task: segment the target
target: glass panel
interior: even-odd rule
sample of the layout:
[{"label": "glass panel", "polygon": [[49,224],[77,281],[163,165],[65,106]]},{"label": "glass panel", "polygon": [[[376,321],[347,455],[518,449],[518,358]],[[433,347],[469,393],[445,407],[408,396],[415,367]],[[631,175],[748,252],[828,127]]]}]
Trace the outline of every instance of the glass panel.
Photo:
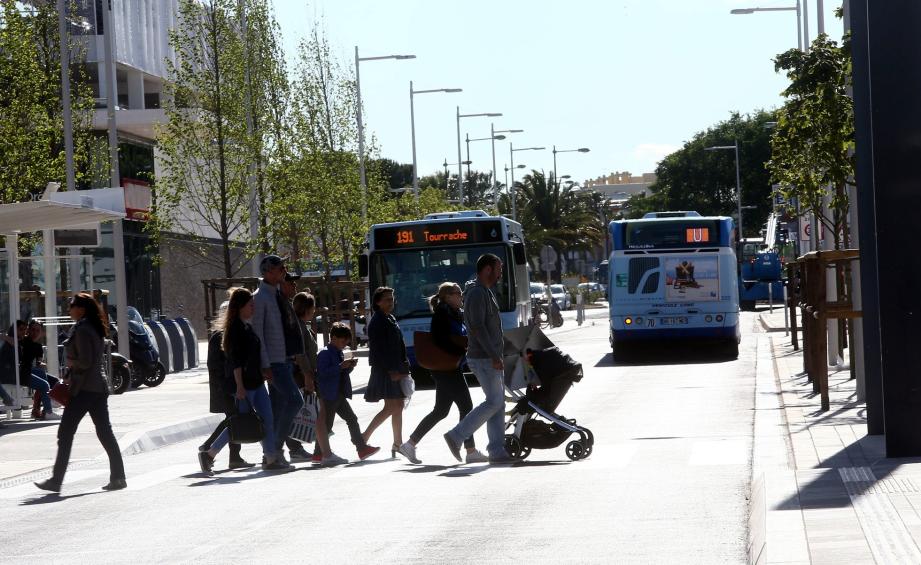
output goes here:
[{"label": "glass panel", "polygon": [[514,307],[509,289],[509,271],[508,250],[506,246],[491,246],[382,252],[373,254],[371,259],[370,290],[383,286],[394,288],[396,301],[394,315],[399,319],[407,317],[422,317],[430,315],[428,300],[442,282],[450,281],[460,284],[463,289],[466,282],[476,278],[476,260],[484,253],[493,253],[503,260],[503,278],[494,288],[501,311],[512,311]]},{"label": "glass panel", "polygon": [[627,223],[625,231],[625,243],[627,249],[680,248],[685,248],[718,245],[720,240],[720,223],[716,220],[688,220],[684,221],[642,221]]}]

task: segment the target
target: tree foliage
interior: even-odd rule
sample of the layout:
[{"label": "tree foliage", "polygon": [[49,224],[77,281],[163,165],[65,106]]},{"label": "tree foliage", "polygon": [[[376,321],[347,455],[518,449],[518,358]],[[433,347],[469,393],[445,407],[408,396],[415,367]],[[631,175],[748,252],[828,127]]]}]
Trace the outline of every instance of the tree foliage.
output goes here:
[{"label": "tree foliage", "polygon": [[[11,0],[0,0],[0,84],[0,203],[19,202],[42,192],[48,182],[54,181],[66,186],[58,13],[54,2],[36,2],[27,7]],[[91,113],[93,106],[92,94],[80,63],[84,53],[77,38],[70,37],[71,99],[75,148],[74,159],[78,180],[82,179],[87,161]]]},{"label": "tree foliage", "polygon": [[216,235],[222,246],[221,266],[226,277],[233,277],[242,266],[232,251],[237,242],[249,242],[248,224],[252,207],[247,182],[254,143],[247,130],[247,88],[244,71],[245,49],[240,32],[237,0],[180,0],[177,27],[170,32],[170,42],[177,55],[177,62],[168,61],[169,80],[166,84],[165,111],[168,121],[158,130],[158,140],[162,158],[151,228],[156,238],[166,231],[185,231],[190,233],[193,247],[203,260],[208,260],[206,238]]},{"label": "tree foliage", "polygon": [[[778,113],[777,127],[772,140],[772,157],[768,165],[774,180],[782,186],[788,200],[797,198],[801,212],[813,214],[835,233],[836,247],[841,243],[841,226],[847,215],[848,203],[845,185],[854,183],[854,132],[853,101],[848,95],[851,73],[850,41],[847,37],[840,45],[823,34],[814,41],[808,54],[794,49],[779,55],[775,61],[776,70],[786,72],[791,84],[784,92],[787,101]],[[831,214],[823,214],[823,200],[829,197]]]},{"label": "tree foliage", "polygon": [[742,200],[743,206],[755,206],[750,210],[743,210],[743,227],[747,235],[757,234],[771,211],[771,181],[764,164],[770,159],[770,135],[769,122],[774,121],[774,113],[761,110],[750,115],[732,114],[730,118],[698,133],[680,149],[665,157],[656,168],[657,181],[650,186],[650,196],[633,196],[628,202],[626,216],[635,218],[652,211],[675,210],[696,211],[704,215],[737,216],[736,167],[734,150],[706,151],[707,147],[732,145],[738,139]]}]

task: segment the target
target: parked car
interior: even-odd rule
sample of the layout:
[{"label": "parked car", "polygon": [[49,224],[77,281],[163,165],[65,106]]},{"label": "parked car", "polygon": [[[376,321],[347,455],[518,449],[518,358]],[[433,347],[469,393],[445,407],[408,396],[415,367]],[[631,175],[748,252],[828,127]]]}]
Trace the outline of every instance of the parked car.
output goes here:
[{"label": "parked car", "polygon": [[547,299],[547,285],[542,283],[536,282],[530,282],[530,293],[532,301],[543,301]]},{"label": "parked car", "polygon": [[563,310],[569,310],[572,306],[572,300],[569,292],[563,284],[552,284],[550,286],[551,294],[559,306]]},{"label": "parked car", "polygon": [[595,282],[589,282],[585,283],[580,283],[578,286],[579,291],[584,293],[593,292],[605,292],[604,286],[599,283]]}]

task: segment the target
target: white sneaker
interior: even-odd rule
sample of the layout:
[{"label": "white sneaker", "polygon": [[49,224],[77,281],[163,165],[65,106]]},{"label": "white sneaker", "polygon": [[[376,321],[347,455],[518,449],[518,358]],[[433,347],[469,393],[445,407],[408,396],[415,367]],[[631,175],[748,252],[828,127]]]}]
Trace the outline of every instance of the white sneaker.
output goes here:
[{"label": "white sneaker", "polygon": [[59,420],[61,419],[61,415],[57,413],[53,412],[46,412],[43,419],[46,420]]},{"label": "white sneaker", "polygon": [[402,455],[412,463],[416,464],[420,464],[421,462],[416,455],[416,446],[409,441],[405,442],[399,447],[398,452]]},{"label": "white sneaker", "polygon": [[323,466],[331,467],[349,463],[348,460],[333,453],[331,454],[323,458],[321,462]]},{"label": "white sneaker", "polygon": [[478,450],[474,450],[466,453],[465,459],[466,463],[485,463],[489,462],[489,457]]}]

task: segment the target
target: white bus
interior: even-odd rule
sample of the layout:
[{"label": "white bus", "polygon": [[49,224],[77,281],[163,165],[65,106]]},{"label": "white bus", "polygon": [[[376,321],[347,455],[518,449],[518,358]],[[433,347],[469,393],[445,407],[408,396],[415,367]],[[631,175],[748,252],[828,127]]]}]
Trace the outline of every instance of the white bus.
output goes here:
[{"label": "white bus", "polygon": [[614,250],[610,256],[608,289],[610,313],[610,339],[615,357],[624,354],[635,341],[652,340],[703,338],[722,342],[731,356],[737,356],[740,337],[739,314],[738,265],[735,250],[735,231],[733,220],[727,217],[703,217],[695,212],[663,212],[648,214],[641,219],[612,221],[609,226]]},{"label": "white bus", "polygon": [[467,282],[475,279],[477,258],[486,253],[496,254],[504,264],[502,279],[494,289],[500,306],[503,328],[510,328],[528,324],[531,316],[529,279],[521,224],[500,216],[492,216],[478,210],[430,214],[422,220],[372,225],[359,266],[360,275],[368,282],[370,291],[383,286],[394,288],[396,303],[394,314],[400,324],[414,373],[421,369],[416,366],[413,345],[413,332],[429,330],[431,314],[428,301],[442,282],[457,282],[464,289]]}]

